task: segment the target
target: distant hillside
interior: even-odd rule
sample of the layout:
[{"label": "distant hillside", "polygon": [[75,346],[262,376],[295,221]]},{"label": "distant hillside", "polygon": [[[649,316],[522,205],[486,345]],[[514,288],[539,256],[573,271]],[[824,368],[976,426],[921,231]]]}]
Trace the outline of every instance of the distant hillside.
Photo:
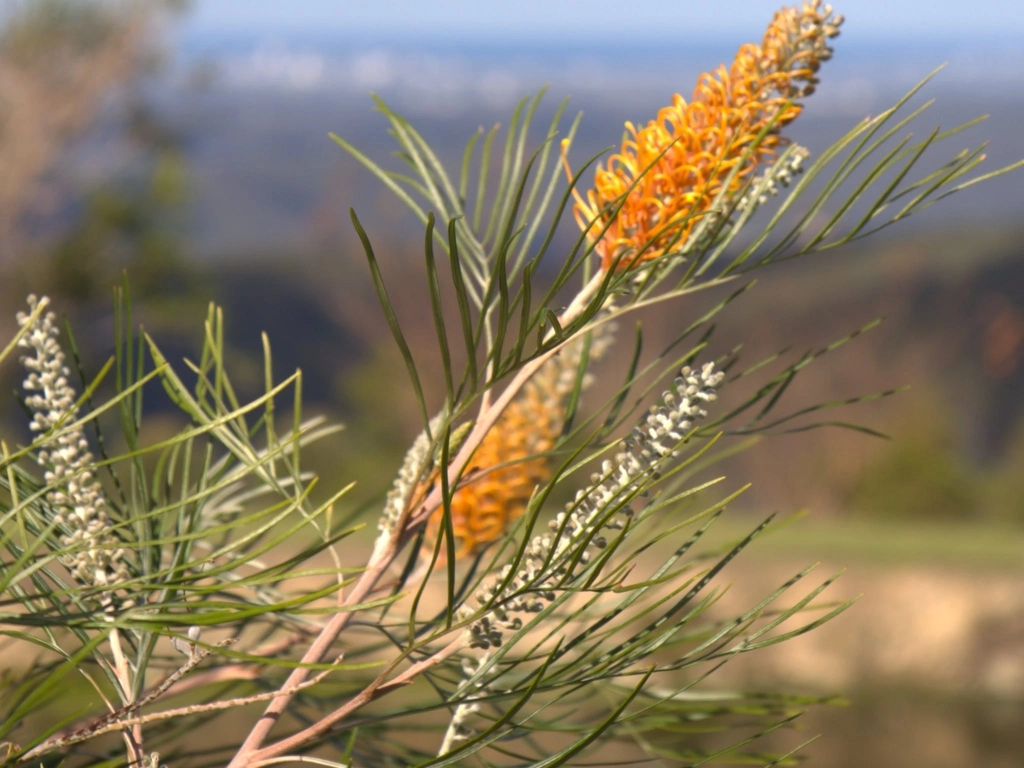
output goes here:
[{"label": "distant hillside", "polygon": [[[389,157],[395,146],[369,95],[372,90],[410,118],[450,167],[457,168],[465,141],[479,126],[507,125],[516,100],[548,84],[549,94],[535,116],[535,147],[560,100],[571,96],[562,131],[578,109],[585,113],[573,151],[579,161],[619,141],[625,120],[649,120],[677,91],[689,97],[699,73],[731,58],[739,42],[721,40],[685,46],[560,48],[556,45],[500,46],[417,45],[316,37],[308,40],[206,39],[182,41],[174,65],[146,82],[143,92],[155,118],[181,139],[192,193],[188,233],[194,251],[204,259],[225,258],[269,246],[299,246],[325,229],[347,227],[344,212],[353,205],[371,222],[387,207],[379,182],[328,139],[329,131],[343,135],[376,161],[403,168]],[[1024,116],[1024,93],[1017,87],[1024,70],[1019,48],[1002,42],[938,41],[892,44],[844,34],[837,41],[837,56],[821,70],[821,85],[787,133],[817,154],[868,114],[878,114],[940,64],[950,62],[913,104],[935,97],[937,103],[911,130],[924,137],[936,124],[948,128],[985,113],[989,121],[951,139],[945,156],[987,139],[990,169],[1024,157],[1019,128]],[[124,161],[117,123],[127,118],[114,101],[93,133],[72,151],[61,175],[67,185],[78,187],[115,176]],[[1017,181],[1001,178],[923,216],[911,226],[932,226],[949,219],[1002,223],[1024,208]]]}]

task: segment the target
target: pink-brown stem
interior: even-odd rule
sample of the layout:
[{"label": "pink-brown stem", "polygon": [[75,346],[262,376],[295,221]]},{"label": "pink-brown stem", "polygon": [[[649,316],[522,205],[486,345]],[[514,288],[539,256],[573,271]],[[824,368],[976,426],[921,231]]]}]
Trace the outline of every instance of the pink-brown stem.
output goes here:
[{"label": "pink-brown stem", "polygon": [[[247,764],[251,755],[258,749],[291,701],[292,695],[284,695],[274,699],[268,706],[247,737],[227,768],[236,768]],[[379,554],[375,562],[371,562],[344,601],[342,608],[350,608],[363,600],[373,589],[376,583],[397,555],[397,536],[393,538]],[[335,641],[352,617],[353,611],[343,610],[331,618],[303,656],[300,663],[310,665],[319,663],[327,654]],[[307,667],[296,667],[282,685],[282,689],[294,689],[306,680],[311,670]]]},{"label": "pink-brown stem", "polygon": [[428,658],[414,664],[395,678],[385,681],[386,671],[362,691],[343,705],[304,730],[251,754],[247,760],[246,765],[282,755],[311,741],[326,735],[339,723],[364,706],[392,692],[412,683],[418,676],[440,663],[465,646],[465,638],[461,635],[444,648]]},{"label": "pink-brown stem", "polygon": [[[343,602],[341,611],[326,624],[300,661],[305,665],[320,663],[351,619],[353,611],[349,609],[361,602],[374,591],[377,583],[415,532],[442,503],[442,489],[438,484],[424,500],[417,510],[407,509],[396,524],[394,533],[383,546],[375,550],[367,567]],[[328,720],[327,728],[384,693],[412,681],[408,675],[430,661],[430,659],[415,665],[389,683],[375,682],[341,708],[306,730],[264,749],[259,748],[291,702],[292,694],[274,697],[229,764],[227,768],[242,768],[257,759],[264,759],[278,755],[314,737],[306,734]],[[524,365],[486,412],[482,412],[448,469],[450,486],[454,487],[478,446],[516,394],[544,363],[563,346],[559,345]],[[599,270],[580,292],[558,319],[563,327],[581,314],[604,280],[605,274]],[[281,688],[296,689],[309,675],[309,667],[296,667]],[[454,653],[462,642],[461,637],[441,652]],[[282,744],[288,745],[278,751]]]},{"label": "pink-brown stem", "polygon": [[[110,630],[109,638],[114,664],[115,675],[123,694],[123,699],[126,704],[131,704],[133,700],[131,675],[128,663],[121,646],[119,631],[115,628]],[[130,765],[142,765],[145,758],[145,754],[142,743],[142,730],[141,725],[135,725],[130,728],[124,728],[122,735],[126,744]]]}]

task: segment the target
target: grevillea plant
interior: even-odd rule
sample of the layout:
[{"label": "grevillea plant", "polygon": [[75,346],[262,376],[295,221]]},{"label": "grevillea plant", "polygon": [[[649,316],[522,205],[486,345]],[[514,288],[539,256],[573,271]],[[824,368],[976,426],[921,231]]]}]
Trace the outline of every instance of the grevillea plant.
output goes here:
[{"label": "grevillea plant", "polygon": [[[539,95],[517,105],[499,156],[491,158],[497,130],[470,138],[460,170],[450,174],[411,123],[378,101],[409,168],[385,170],[338,136],[335,140],[410,208],[425,226],[424,261],[443,400],[430,402],[367,233],[351,213],[388,326],[407,366],[423,427],[373,511],[347,504],[350,477],[324,495],[302,463],[303,447],[334,428],[302,417],[302,373],[275,382],[269,343],[265,342],[265,393],[248,403],[239,399],[225,363],[222,313],[209,310],[198,361],[172,365],[154,339],[134,331],[125,290],[117,291],[114,356],[92,379],[82,375],[70,329],[60,330],[46,299],[31,297],[0,363],[26,367],[22,401],[30,417],[31,441],[3,440],[0,479],[0,624],[5,658],[19,659],[0,682],[0,761],[5,765],[261,766],[301,762],[333,766],[697,764],[726,760],[762,765],[791,764],[793,744],[772,755],[757,739],[790,724],[814,699],[725,691],[714,674],[728,660],[809,631],[848,606],[818,602],[832,577],[790,594],[811,568],[764,590],[763,600],[734,616],[720,610],[721,572],[772,520],[731,545],[709,544],[705,534],[743,487],[710,472],[734,436],[809,428],[826,404],[778,413],[789,382],[820,354],[800,356],[774,374],[758,361],[742,369],[734,352],[715,350],[711,321],[750,286],[752,271],[859,239],[997,172],[972,177],[983,149],[964,150],[922,172],[919,163],[963,126],[918,139],[898,135],[923,109],[902,115],[917,87],[891,109],[857,124],[816,159],[784,136],[813,90],[842,20],[827,6],[812,2],[777,13],[760,44],[741,47],[732,65],[701,76],[689,101],[678,95],[645,126],[628,124],[620,152],[576,166],[569,160],[579,116],[562,132],[563,102],[539,142],[529,134]],[[692,314],[663,351],[645,359],[639,332],[615,343],[631,313],[667,301]],[[142,438],[144,386],[159,381],[188,422],[175,436],[153,442]],[[580,228],[566,249],[554,232],[573,217]],[[718,299],[694,313],[688,298],[715,291]],[[613,386],[590,387],[598,360]],[[373,536],[352,535],[369,523]]]}]

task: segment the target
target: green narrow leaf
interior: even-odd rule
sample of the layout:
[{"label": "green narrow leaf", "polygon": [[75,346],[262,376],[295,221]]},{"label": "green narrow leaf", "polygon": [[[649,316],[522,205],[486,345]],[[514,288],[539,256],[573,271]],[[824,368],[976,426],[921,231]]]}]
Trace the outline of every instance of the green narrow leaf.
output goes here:
[{"label": "green narrow leaf", "polygon": [[[889,138],[904,125],[929,107],[929,102],[913,112],[910,117],[897,123],[867,150],[862,152],[867,144],[888,122],[939,70],[936,69],[912,88],[892,107],[875,118],[859,124],[838,142],[834,143],[804,174],[768,225],[768,229],[773,229],[776,223],[795,200],[841,151],[860,135],[860,140],[841,164],[816,199],[794,227],[764,256],[763,261],[770,261],[794,242],[818,213],[845,178]],[[758,238],[757,246],[767,238],[767,231]]]},{"label": "green narrow leaf", "polygon": [[510,244],[506,242],[500,250],[496,260],[491,281],[492,285],[497,285],[498,299],[498,316],[494,338],[488,354],[493,366],[493,373],[488,384],[492,382],[502,375],[500,368],[501,362],[501,353],[505,335],[508,329],[509,322],[509,300],[508,277],[506,269],[508,250]]},{"label": "green narrow leaf", "polygon": [[[552,332],[551,343],[555,343],[563,338],[564,333],[557,316],[551,308],[545,308],[545,315],[547,322],[547,326]],[[545,328],[542,325],[538,330],[538,346],[541,346],[544,342],[543,336]]]},{"label": "green narrow leaf", "polygon": [[563,429],[563,433],[571,430],[577,411],[589,360],[590,349],[593,337],[591,333],[587,333],[584,338],[573,386],[566,404]]},{"label": "green narrow leaf", "polygon": [[928,148],[936,139],[940,129],[936,128],[924,143],[923,141],[917,150],[905,164],[895,177],[886,187],[856,225],[847,233],[846,238],[851,238],[857,235],[867,224],[873,218],[886,207],[892,194]]},{"label": "green narrow leaf", "polygon": [[459,190],[459,196],[464,209],[468,185],[468,180],[471,163],[472,154],[476,144],[483,132],[483,128],[481,126],[469,139],[464,150],[460,173]]},{"label": "green narrow leaf", "polygon": [[490,163],[491,150],[494,137],[499,128],[497,122],[485,136],[481,157],[473,219],[473,231],[479,232],[481,224]]},{"label": "green narrow leaf", "polygon": [[528,333],[530,329],[531,299],[533,276],[533,263],[528,263],[523,271],[522,282],[520,293],[521,307],[518,333],[518,337],[515,346],[510,355],[510,359],[507,365],[502,367],[510,368],[515,367],[520,363],[527,340]]},{"label": "green narrow leaf", "polygon": [[450,406],[454,404],[454,390],[452,366],[443,312],[442,302],[436,268],[433,246],[434,227],[435,221],[432,211],[428,216],[424,248],[426,263],[426,267],[432,312],[436,331],[445,381],[447,402]]},{"label": "green narrow leaf", "polygon": [[6,736],[20,724],[22,719],[46,699],[60,684],[65,677],[82,665],[105,640],[105,635],[97,634],[77,651],[60,664],[54,671],[36,685],[28,696],[14,709],[0,726],[0,739]]},{"label": "green narrow leaf", "polygon": [[1009,172],[1019,169],[1024,168],[1024,159],[1020,160],[988,173],[983,174],[953,188],[944,192],[938,199],[946,197],[978,183],[992,179]]},{"label": "green narrow leaf", "polygon": [[523,109],[529,97],[523,97],[517,104],[513,111],[508,128],[495,200],[488,218],[487,226],[481,240],[485,244],[497,233],[495,229],[501,218],[505,199],[509,193],[508,184],[507,184],[512,161],[512,153],[520,118]]},{"label": "green narrow leaf", "polygon": [[[536,209],[534,207],[544,179],[551,150],[558,135],[557,129],[563,113],[569,102],[566,97],[556,109],[541,149],[539,161],[530,193],[524,205],[521,222],[529,225],[515,261],[514,271],[518,271],[524,260],[545,215],[556,186],[562,175],[562,170],[556,159],[543,195]],[[571,142],[575,136],[580,116],[579,114],[570,126],[567,139]]]},{"label": "green narrow leaf", "polygon": [[[267,397],[264,415],[266,440],[268,452],[272,453],[277,445],[277,437],[274,426],[275,412],[275,402],[272,396]],[[272,354],[269,337],[266,332],[262,332],[261,338],[264,356],[264,390],[268,395],[273,389],[273,371]],[[272,475],[276,475],[274,463],[272,459],[269,464],[269,470]]]},{"label": "green narrow leaf", "polygon": [[451,220],[448,225],[448,235],[451,276],[460,314],[460,323],[462,330],[467,359],[467,373],[471,391],[475,391],[478,379],[474,330],[465,284],[462,274],[455,220]]},{"label": "green narrow leaf", "polygon": [[334,133],[330,133],[329,137],[376,176],[403,202],[413,211],[422,222],[426,222],[426,212],[410,197],[408,193],[390,177],[388,173],[349,143]]},{"label": "green narrow leaf", "polygon": [[388,119],[392,126],[393,135],[408,153],[411,161],[411,165],[415,168],[428,192],[428,199],[436,206],[443,217],[450,218],[458,211],[449,211],[449,205],[458,205],[458,196],[442,166],[427,144],[405,119],[390,109],[382,99],[373,94],[374,101],[379,109]]},{"label": "green narrow leaf", "polygon": [[[546,254],[560,223],[564,216],[565,210],[582,175],[606,152],[614,148],[609,146],[590,157],[571,178],[561,199],[536,256],[533,260],[539,263]],[[568,255],[562,262],[562,266],[541,306],[546,306],[558,291],[578,268],[592,251],[591,247],[585,250],[584,255],[577,260],[576,256],[587,239],[588,230],[582,230]],[[580,113],[574,122],[574,127],[578,124],[581,118]]]},{"label": "green narrow leaf", "polygon": [[636,379],[636,373],[642,351],[643,342],[642,323],[637,321],[635,327],[635,332],[633,352],[626,374],[624,382],[619,389],[619,393],[614,400],[603,425],[607,431],[616,421]]},{"label": "green narrow leaf", "polygon": [[354,210],[350,208],[350,216],[367,258],[375,288],[390,329],[405,362],[417,399],[424,425],[429,424],[430,419],[418,373],[414,361],[387,293],[371,243]]},{"label": "green narrow leaf", "polygon": [[912,138],[908,136],[899,142],[883,158],[865,177],[845,199],[838,209],[826,223],[802,250],[809,250],[813,248],[827,236],[835,227],[848,210],[852,207],[883,172],[888,169]]},{"label": "green narrow leaf", "polygon": [[444,536],[446,549],[446,588],[447,592],[445,625],[448,630],[452,627],[455,608],[455,536],[451,511],[452,491],[449,485],[448,470],[450,459],[449,455],[451,436],[451,427],[450,422],[446,427],[441,444],[440,479],[442,496]]},{"label": "green narrow leaf", "polygon": [[897,221],[911,214],[925,201],[959,174],[975,166],[976,162],[980,162],[982,156],[982,146],[971,152],[965,150],[960,154],[959,162],[955,161],[943,169],[927,176],[918,182],[910,185],[900,193],[894,196],[894,200],[918,188],[923,188],[921,192],[913,198],[893,217],[892,221]]},{"label": "green narrow leaf", "polygon": [[[520,177],[526,142],[530,129],[535,110],[546,92],[547,87],[543,86],[535,95],[528,106],[516,139],[516,147],[513,161],[509,175],[510,182]],[[512,196],[507,194],[502,205],[500,217],[515,220],[516,213],[509,213],[509,206]],[[516,192],[516,198],[515,208],[518,208],[523,193],[521,189]],[[525,181],[530,172],[529,168],[522,174],[520,187],[525,186]],[[513,224],[506,225],[506,231],[510,231]],[[533,160],[538,156],[534,153]],[[531,159],[531,167],[533,163]]]},{"label": "green narrow leaf", "polygon": [[610,728],[618,722],[623,713],[645,686],[653,673],[654,669],[652,668],[643,674],[640,680],[630,693],[612,712],[606,719],[588,731],[587,735],[580,739],[571,746],[536,764],[537,768],[552,768],[556,766],[564,765],[573,757],[581,752],[597,740]]},{"label": "green narrow leaf", "polygon": [[482,732],[462,741],[456,749],[420,765],[419,768],[438,767],[452,764],[458,760],[476,753],[485,746],[491,744],[503,734],[505,727],[531,700],[543,681],[549,667],[558,654],[560,643],[560,639],[551,654],[546,657],[536,671],[530,673],[528,685],[521,695]]}]

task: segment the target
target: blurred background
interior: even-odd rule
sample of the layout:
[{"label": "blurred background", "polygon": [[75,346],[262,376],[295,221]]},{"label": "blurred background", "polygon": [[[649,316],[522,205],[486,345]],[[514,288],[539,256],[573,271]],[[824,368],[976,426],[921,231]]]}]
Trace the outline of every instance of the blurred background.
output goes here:
[{"label": "blurred background", "polygon": [[[27,292],[46,293],[71,320],[88,370],[96,371],[111,350],[110,289],[127,269],[139,318],[178,357],[196,350],[208,301],[224,304],[231,332],[228,341],[242,386],[261,386],[260,331],[270,335],[278,375],[303,367],[307,408],[346,422],[347,430],[316,450],[316,462],[332,488],[358,477],[360,502],[381,494],[418,424],[403,368],[375,302],[347,212],[355,207],[381,255],[392,296],[406,319],[425,316],[420,225],[380,183],[327,138],[333,130],[385,165],[394,146],[369,95],[374,91],[414,123],[447,163],[458,163],[465,141],[477,128],[505,122],[519,98],[547,84],[550,92],[538,112],[535,140],[564,96],[572,96],[567,114],[584,111],[574,159],[618,142],[624,120],[647,121],[677,91],[688,97],[699,73],[731,60],[740,43],[758,41],[776,8],[774,0],[648,1],[641,8],[603,0],[518,3],[274,0],[7,0],[0,11],[0,327],[9,334]],[[769,511],[810,510],[808,518],[767,540],[736,563],[729,601],[748,604],[810,560],[848,569],[834,594],[865,596],[855,608],[827,627],[727,670],[731,682],[813,693],[843,692],[850,706],[816,712],[804,725],[825,735],[805,751],[819,768],[1019,766],[1024,749],[1024,196],[1020,172],[972,188],[871,239],[769,271],[722,322],[713,345],[720,354],[742,341],[748,362],[784,348],[815,350],[883,315],[887,322],[803,373],[786,398],[799,405],[908,385],[910,390],[840,415],[891,435],[889,442],[851,431],[821,430],[781,436],[729,461],[728,477],[755,485],[723,526],[740,532]],[[851,0],[837,9],[848,17],[820,86],[788,134],[817,155],[858,121],[883,110],[942,62],[948,65],[914,103],[935,98],[917,133],[990,115],[955,139],[953,151],[990,139],[987,164],[993,169],[1024,157],[1024,7],[1014,3]],[[678,306],[645,318],[649,349],[658,349],[694,310]],[[429,382],[432,331],[409,326],[436,403],[439,377]],[[5,433],[26,431],[13,397],[0,404]],[[155,436],[174,426],[158,409],[149,426]],[[17,370],[0,371],[7,392],[17,386]]]}]

